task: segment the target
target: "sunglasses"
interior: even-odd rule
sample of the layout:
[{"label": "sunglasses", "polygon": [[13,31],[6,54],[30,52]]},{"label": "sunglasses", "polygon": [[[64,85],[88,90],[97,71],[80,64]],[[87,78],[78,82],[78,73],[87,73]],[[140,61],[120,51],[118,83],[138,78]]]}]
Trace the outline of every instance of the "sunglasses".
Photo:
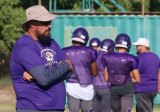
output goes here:
[{"label": "sunglasses", "polygon": [[46,22],[39,21],[40,24],[44,26],[49,26],[51,23],[51,21],[44,21]]}]

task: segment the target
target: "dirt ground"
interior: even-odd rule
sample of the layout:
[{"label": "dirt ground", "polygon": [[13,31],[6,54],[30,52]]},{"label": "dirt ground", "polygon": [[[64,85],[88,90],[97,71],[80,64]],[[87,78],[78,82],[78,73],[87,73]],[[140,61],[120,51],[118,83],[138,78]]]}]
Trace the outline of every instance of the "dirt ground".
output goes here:
[{"label": "dirt ground", "polygon": [[14,93],[12,85],[8,85],[4,86],[1,86],[0,89],[0,112],[15,112],[15,93]]}]

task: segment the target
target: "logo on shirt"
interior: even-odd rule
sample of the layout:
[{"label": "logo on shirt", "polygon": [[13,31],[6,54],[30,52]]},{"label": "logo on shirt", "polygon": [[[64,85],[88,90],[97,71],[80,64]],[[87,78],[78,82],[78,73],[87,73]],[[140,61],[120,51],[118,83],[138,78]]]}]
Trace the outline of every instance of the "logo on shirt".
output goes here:
[{"label": "logo on shirt", "polygon": [[41,52],[41,57],[44,57],[46,59],[47,63],[45,66],[50,66],[58,62],[57,61],[55,58],[56,56],[56,52],[55,52],[51,49],[43,49]]},{"label": "logo on shirt", "polygon": [[45,57],[47,61],[53,61],[54,59],[54,54],[52,52],[48,51],[45,53]]}]

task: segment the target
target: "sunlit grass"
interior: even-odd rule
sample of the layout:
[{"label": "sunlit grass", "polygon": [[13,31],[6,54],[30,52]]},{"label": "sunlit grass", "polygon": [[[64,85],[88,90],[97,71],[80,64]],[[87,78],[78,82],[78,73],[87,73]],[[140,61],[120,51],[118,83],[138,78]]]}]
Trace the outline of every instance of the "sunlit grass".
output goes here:
[{"label": "sunlit grass", "polygon": [[8,104],[4,103],[6,104],[1,103],[0,106],[0,112],[15,112],[15,103],[6,103]]}]

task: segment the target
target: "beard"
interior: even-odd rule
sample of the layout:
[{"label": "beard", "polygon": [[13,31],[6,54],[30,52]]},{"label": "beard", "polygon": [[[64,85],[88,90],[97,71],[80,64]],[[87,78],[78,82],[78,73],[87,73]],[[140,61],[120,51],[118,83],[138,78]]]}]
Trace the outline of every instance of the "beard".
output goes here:
[{"label": "beard", "polygon": [[142,47],[141,49],[140,47],[136,49],[136,54],[139,55],[141,53],[142,49]]},{"label": "beard", "polygon": [[139,55],[141,53],[137,51],[136,54]]},{"label": "beard", "polygon": [[43,34],[39,34],[41,33],[37,32],[38,37],[38,41],[44,46],[50,46],[51,44],[51,39],[52,41],[51,36],[49,32],[50,31],[47,31]]}]

